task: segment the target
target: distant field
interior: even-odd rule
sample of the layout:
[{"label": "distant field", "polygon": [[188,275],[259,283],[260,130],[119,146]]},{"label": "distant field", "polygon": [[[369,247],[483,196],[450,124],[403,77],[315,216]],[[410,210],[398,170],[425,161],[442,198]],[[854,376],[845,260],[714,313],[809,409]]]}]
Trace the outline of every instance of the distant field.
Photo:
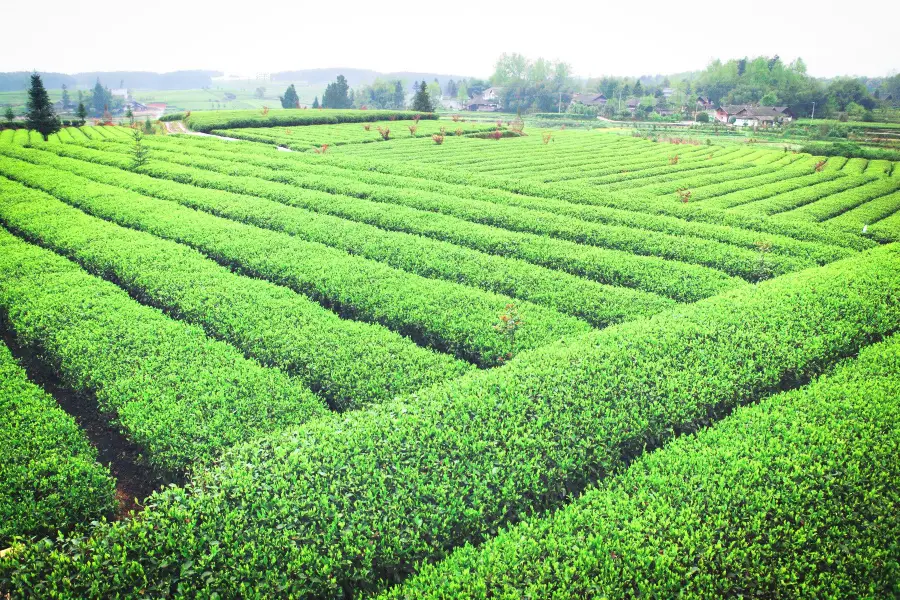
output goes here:
[{"label": "distant field", "polygon": [[[897,376],[900,305],[900,164],[887,160],[819,156],[720,139],[701,144],[639,132],[525,127],[525,136],[494,139],[450,132],[495,130],[496,123],[423,118],[410,136],[413,112],[271,110],[193,112],[186,121],[194,129],[247,139],[229,141],[193,132],[143,137],[146,162],[138,160],[136,134],[123,126],[65,128],[47,140],[28,130],[0,131],[0,327],[15,356],[0,351],[0,392],[30,401],[36,440],[66,434],[41,466],[15,420],[0,418],[0,457],[16,466],[15,498],[1,485],[2,543],[13,546],[0,560],[0,596],[39,598],[184,597],[411,598],[505,597],[889,597],[896,586],[900,400]],[[127,457],[143,482],[171,481],[141,504],[141,511],[117,521],[110,480],[78,429],[34,383],[95,412],[103,436],[120,435],[111,473]],[[65,475],[76,482],[34,514],[16,499]],[[377,126],[392,128],[391,139],[379,141]],[[431,136],[443,126],[449,131],[440,145]]]},{"label": "distant field", "polygon": [[446,136],[463,135],[494,130],[496,125],[483,123],[424,120],[416,121],[406,120],[380,121],[299,127],[269,128],[216,129],[210,132],[217,135],[251,141],[274,144],[295,150],[306,150],[326,145],[330,147],[348,144],[375,142],[413,137],[430,137],[442,134]]}]

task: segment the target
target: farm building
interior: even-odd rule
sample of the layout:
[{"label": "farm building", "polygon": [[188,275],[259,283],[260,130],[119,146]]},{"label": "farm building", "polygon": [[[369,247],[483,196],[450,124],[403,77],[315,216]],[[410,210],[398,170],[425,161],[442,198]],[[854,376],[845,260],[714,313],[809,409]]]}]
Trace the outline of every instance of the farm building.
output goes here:
[{"label": "farm building", "polygon": [[698,109],[705,110],[709,110],[714,109],[714,104],[708,97],[704,96],[698,96],[696,100],[696,104]]},{"label": "farm building", "polygon": [[483,98],[487,101],[495,101],[499,103],[503,88],[497,87],[491,87],[484,90],[482,94]]},{"label": "farm building", "polygon": [[572,103],[579,103],[588,106],[605,106],[608,101],[607,97],[602,93],[581,93],[577,94],[574,94],[572,98]]},{"label": "farm building", "polygon": [[748,105],[731,105],[729,106],[720,106],[715,113],[715,119],[723,123],[733,122],[735,126],[768,126],[792,121],[794,116],[788,107],[764,107]]},{"label": "farm building", "polygon": [[499,99],[495,98],[491,99],[486,98],[484,95],[478,95],[466,101],[466,110],[473,111],[492,112],[500,110]]}]

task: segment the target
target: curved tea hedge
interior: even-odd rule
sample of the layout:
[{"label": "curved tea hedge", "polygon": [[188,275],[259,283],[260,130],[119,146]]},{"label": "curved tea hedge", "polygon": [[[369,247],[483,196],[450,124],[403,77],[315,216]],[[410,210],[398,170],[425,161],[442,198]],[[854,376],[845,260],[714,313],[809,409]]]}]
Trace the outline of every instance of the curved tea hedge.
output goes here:
[{"label": "curved tea hedge", "polygon": [[4,156],[0,161],[0,174],[47,192],[96,216],[190,246],[242,274],[262,278],[306,295],[343,316],[380,324],[409,337],[421,345],[449,351],[458,357],[485,366],[493,366],[504,360],[508,354],[545,345],[563,336],[590,330],[587,323],[551,309],[523,301],[516,304],[530,326],[523,326],[513,341],[492,328],[512,300],[507,296],[486,292],[451,282],[429,279],[392,268],[377,262],[283,233],[259,228],[190,209],[170,201],[158,200],[117,187],[91,181],[66,171],[52,170]]},{"label": "curved tea hedge", "polygon": [[191,112],[184,120],[186,125],[195,131],[208,132],[214,129],[231,129],[253,127],[280,126],[298,126],[355,122],[368,122],[394,120],[407,120],[417,117],[424,119],[438,119],[437,114],[412,111],[379,110],[322,109],[272,109],[265,114],[260,110],[202,111]]},{"label": "curved tea hedge", "polygon": [[655,294],[627,288],[607,285],[523,261],[489,254],[449,243],[403,232],[389,231],[370,225],[279,203],[254,196],[198,187],[163,179],[158,179],[92,163],[83,163],[32,150],[0,148],[0,151],[33,163],[61,168],[106,183],[238,221],[286,233],[341,249],[421,276],[447,280],[537,303],[583,319],[598,327],[655,313],[674,305],[674,301]]},{"label": "curved tea hedge", "polygon": [[416,346],[413,342],[378,326],[345,320],[316,303],[285,288],[235,274],[192,249],[92,217],[44,193],[0,177],[0,223],[29,240],[72,258],[93,274],[110,279],[128,291],[132,297],[166,311],[169,315],[203,327],[209,335],[230,343],[266,365],[276,367],[298,378],[338,410],[389,399],[445,379],[461,376],[472,367],[468,363]]},{"label": "curved tea hedge", "polygon": [[14,537],[54,535],[57,529],[65,529],[109,515],[115,508],[115,483],[108,470],[97,462],[97,453],[75,421],[58,406],[55,400],[30,381],[5,344],[0,343],[0,483],[0,550],[9,546]]},{"label": "curved tea hedge", "polygon": [[805,382],[840,359],[900,328],[900,247],[885,246],[833,264],[745,287],[647,319],[594,332],[521,355],[502,368],[481,372],[421,391],[415,396],[316,422],[230,449],[215,468],[198,472],[188,489],[171,488],[153,498],[154,506],[132,520],[97,528],[89,538],[72,542],[34,544],[0,562],[0,586],[16,595],[106,597],[138,591],[144,595],[259,597],[275,595],[325,598],[377,589],[412,572],[420,561],[443,558],[453,546],[481,542],[501,528],[538,511],[558,507],[647,447],[658,446],[680,431],[690,431],[717,419],[735,406]]},{"label": "curved tea hedge", "polygon": [[19,343],[35,352],[58,373],[62,382],[74,391],[94,393],[103,412],[115,413],[117,421],[129,438],[147,451],[148,463],[164,472],[181,472],[194,462],[211,459],[228,445],[329,414],[323,402],[302,385],[276,369],[264,369],[227,344],[208,339],[201,329],[171,320],[157,310],[140,305],[116,286],[88,274],[75,264],[51,252],[29,244],[0,228],[0,309]]},{"label": "curved tea hedge", "polygon": [[437,565],[427,566],[405,585],[392,590],[384,597],[408,600],[480,598],[733,598],[737,597],[886,598],[900,594],[900,486],[900,347],[900,336],[862,350],[859,357],[803,389],[771,397],[754,406],[745,407],[712,428],[681,439],[636,461],[622,476],[611,478],[550,518],[534,519],[505,531],[479,549],[468,546]]},{"label": "curved tea hedge", "polygon": [[[427,235],[484,252],[522,260],[610,285],[629,287],[683,301],[695,301],[743,284],[742,280],[711,268],[648,256],[636,256],[622,251],[593,247],[531,234],[505,230],[427,211],[297,188],[256,178],[228,176],[175,164],[157,162],[142,169],[156,178],[188,182],[194,186],[248,195],[263,195],[288,206],[313,210],[411,234]],[[81,159],[77,161],[52,161],[8,147],[0,146],[0,152],[32,162],[56,166],[91,179],[110,181],[111,172],[93,168],[82,160],[93,161],[122,168],[127,158],[119,154],[82,148],[72,145],[61,150],[61,154]],[[190,205],[212,211],[209,203],[199,203],[199,196]],[[270,206],[268,212],[277,216],[284,212]],[[121,183],[126,178],[117,174],[115,184]],[[183,202],[191,196],[183,196],[176,201]],[[20,168],[11,177],[19,177]]]}]

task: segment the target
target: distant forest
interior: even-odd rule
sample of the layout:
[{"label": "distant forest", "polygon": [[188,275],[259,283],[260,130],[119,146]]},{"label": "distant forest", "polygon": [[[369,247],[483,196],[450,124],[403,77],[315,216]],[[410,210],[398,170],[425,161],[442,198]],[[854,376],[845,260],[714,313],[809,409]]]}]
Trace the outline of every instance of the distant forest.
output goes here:
[{"label": "distant forest", "polygon": [[[93,87],[98,79],[111,88],[126,87],[132,89],[163,90],[196,89],[212,86],[212,77],[222,76],[223,72],[207,70],[187,70],[163,73],[119,71],[101,72],[88,72],[71,74],[39,72],[46,89],[59,89],[64,85],[71,89]],[[0,92],[22,91],[28,88],[31,72],[20,72],[0,72]]]}]

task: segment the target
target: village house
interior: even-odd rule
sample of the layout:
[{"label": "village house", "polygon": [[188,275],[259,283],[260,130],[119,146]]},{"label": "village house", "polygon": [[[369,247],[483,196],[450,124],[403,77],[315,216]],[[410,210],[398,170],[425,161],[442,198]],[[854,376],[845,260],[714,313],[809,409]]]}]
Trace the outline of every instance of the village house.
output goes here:
[{"label": "village house", "polygon": [[468,100],[465,105],[467,110],[471,111],[492,112],[500,110],[499,99],[488,99],[481,95],[476,95],[476,96]]},{"label": "village house", "polygon": [[148,106],[134,100],[130,100],[125,102],[123,108],[126,109],[131,109],[133,113],[143,112],[149,110]]},{"label": "village house", "polygon": [[699,110],[710,110],[714,109],[714,104],[708,97],[704,96],[698,96],[696,100],[696,105]]},{"label": "village house", "polygon": [[736,126],[766,127],[789,122],[795,117],[788,107],[766,107],[747,105],[727,105],[718,107],[715,113],[715,120],[726,124],[732,123]]},{"label": "village house", "polygon": [[606,105],[608,101],[607,97],[602,93],[578,93],[573,95],[572,99],[572,103],[579,103],[586,106],[592,106],[601,107]]},{"label": "village house", "polygon": [[503,88],[495,87],[489,87],[483,91],[482,96],[485,101],[495,101],[499,103]]}]

